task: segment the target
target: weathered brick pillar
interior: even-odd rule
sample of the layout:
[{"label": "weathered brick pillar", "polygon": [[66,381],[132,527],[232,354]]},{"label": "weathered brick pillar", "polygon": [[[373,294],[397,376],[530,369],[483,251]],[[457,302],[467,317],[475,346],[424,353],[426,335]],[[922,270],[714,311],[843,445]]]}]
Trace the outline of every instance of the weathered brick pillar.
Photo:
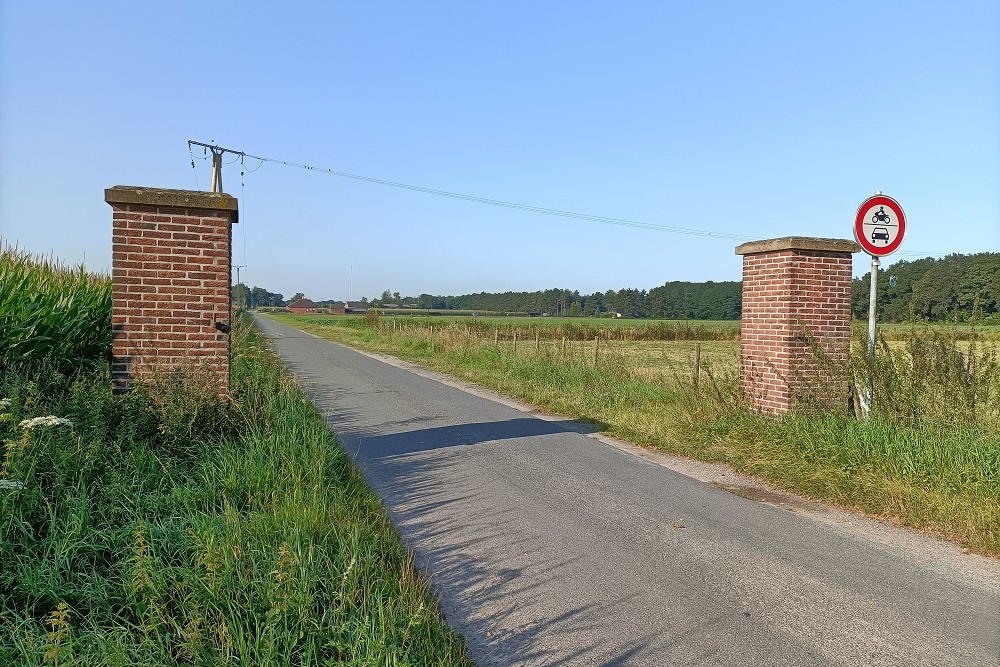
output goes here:
[{"label": "weathered brick pillar", "polygon": [[113,208],[113,287],[112,324],[114,331],[112,381],[117,392],[130,389],[132,381],[156,369],[168,373],[184,366],[198,367],[224,393],[228,392],[230,360],[229,343],[231,263],[231,225],[238,220],[238,200],[225,194],[128,186],[116,186],[105,191],[105,199]]},{"label": "weathered brick pillar", "polygon": [[846,407],[848,399],[848,375],[847,368],[851,331],[852,254],[861,250],[853,240],[787,237],[741,244],[735,252],[743,257],[741,336],[741,385],[755,408],[763,412],[784,413],[803,401],[811,401],[830,408]]}]

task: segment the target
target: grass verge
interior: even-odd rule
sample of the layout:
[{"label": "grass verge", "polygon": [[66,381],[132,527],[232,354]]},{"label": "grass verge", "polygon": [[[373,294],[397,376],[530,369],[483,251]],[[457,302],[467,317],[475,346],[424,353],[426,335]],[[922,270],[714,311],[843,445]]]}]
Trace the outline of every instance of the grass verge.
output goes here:
[{"label": "grass verge", "polygon": [[435,601],[412,565],[377,497],[369,491],[314,409],[266,347],[245,326],[234,329],[232,405],[202,391],[196,372],[159,380],[125,396],[112,396],[107,367],[63,375],[56,367],[5,369],[0,376],[0,439],[5,444],[0,499],[0,665],[468,665],[463,642],[442,623]]},{"label": "grass verge", "polygon": [[448,329],[390,330],[384,323],[334,318],[306,318],[278,315],[274,319],[312,333],[370,351],[391,354],[473,382],[556,413],[590,422],[611,435],[676,454],[722,463],[786,489],[846,506],[917,528],[934,531],[980,553],[1000,556],[1000,435],[996,389],[1000,384],[994,359],[985,380],[971,393],[961,363],[920,364],[911,359],[959,359],[950,352],[928,357],[928,344],[946,345],[942,339],[913,343],[910,357],[891,357],[888,347],[882,352],[889,361],[877,369],[880,391],[887,394],[895,388],[912,394],[905,405],[897,402],[881,414],[862,422],[848,414],[802,411],[779,417],[758,415],[743,405],[734,374],[724,368],[706,369],[698,390],[678,375],[644,373],[623,360],[605,356],[597,366],[583,357],[565,358],[547,348],[536,354],[531,344],[514,356],[509,346],[494,345],[491,333],[486,340]]}]

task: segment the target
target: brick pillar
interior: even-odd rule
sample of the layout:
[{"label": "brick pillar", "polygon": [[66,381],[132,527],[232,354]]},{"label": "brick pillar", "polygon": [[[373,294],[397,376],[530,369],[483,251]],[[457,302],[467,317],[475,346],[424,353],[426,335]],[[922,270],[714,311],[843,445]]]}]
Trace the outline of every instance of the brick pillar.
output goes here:
[{"label": "brick pillar", "polygon": [[222,393],[228,392],[230,359],[229,344],[231,267],[231,226],[238,219],[237,199],[225,194],[116,185],[105,191],[105,200],[113,208],[113,287],[112,324],[114,332],[112,373],[115,391],[129,390],[134,380],[156,369],[168,372],[191,364],[210,374]]},{"label": "brick pillar", "polygon": [[848,397],[847,365],[851,332],[852,253],[860,251],[859,244],[848,240],[788,237],[742,244],[735,251],[743,257],[742,314],[741,319],[741,385],[756,409],[763,412],[784,413],[802,401],[813,401],[830,408],[846,408]]}]

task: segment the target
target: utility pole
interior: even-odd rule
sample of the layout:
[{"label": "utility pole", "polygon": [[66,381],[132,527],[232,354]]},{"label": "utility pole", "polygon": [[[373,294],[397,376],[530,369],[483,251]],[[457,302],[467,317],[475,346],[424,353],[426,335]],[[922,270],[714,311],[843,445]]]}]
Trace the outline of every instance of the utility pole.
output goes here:
[{"label": "utility pole", "polygon": [[218,146],[213,144],[207,144],[200,142],[189,140],[188,143],[190,151],[191,146],[199,146],[212,152],[212,173],[211,192],[223,194],[222,177],[222,157],[224,153],[231,153],[242,157],[246,155],[243,152]]},{"label": "utility pole", "polygon": [[222,155],[224,150],[217,147],[211,147],[213,158],[211,190],[214,193],[223,193],[222,182]]},{"label": "utility pole", "polygon": [[[235,268],[237,273],[237,285],[243,285],[240,277],[240,268],[246,268],[247,265],[236,265],[232,268]],[[246,310],[246,288],[244,285],[241,293],[241,297],[242,303],[240,304],[243,310]]]}]

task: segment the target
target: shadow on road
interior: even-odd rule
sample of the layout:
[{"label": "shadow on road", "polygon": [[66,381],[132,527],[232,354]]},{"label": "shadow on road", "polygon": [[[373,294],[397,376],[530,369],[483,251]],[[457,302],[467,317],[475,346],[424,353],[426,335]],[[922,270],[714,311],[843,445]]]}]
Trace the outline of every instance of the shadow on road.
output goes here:
[{"label": "shadow on road", "polygon": [[[484,477],[459,474],[454,454],[457,448],[474,449],[489,442],[515,453],[539,445],[539,439],[566,433],[596,433],[599,428],[572,420],[546,420],[528,416],[504,420],[442,425],[443,415],[425,414],[373,422],[371,413],[344,405],[359,400],[359,390],[325,383],[313,373],[316,366],[284,360],[371,487],[380,496],[407,548],[414,553],[416,565],[428,578],[448,623],[465,637],[477,665],[567,666],[581,664],[611,667],[627,665],[647,651],[656,638],[651,635],[624,640],[605,636],[602,623],[609,608],[628,604],[628,596],[619,599],[595,596],[571,605],[558,598],[563,583],[578,571],[585,556],[554,557],[536,552],[539,535],[523,525],[516,514],[492,503]],[[387,386],[364,393],[372,401],[387,400],[396,390]]]},{"label": "shadow on road", "polygon": [[359,455],[364,459],[380,458],[404,455],[450,447],[469,446],[494,441],[550,435],[568,431],[558,422],[553,422],[532,418],[521,418],[497,422],[482,422],[420,429],[384,435],[361,436],[358,440],[358,448],[351,453]]},{"label": "shadow on road", "polygon": [[452,443],[435,452],[421,444],[420,436],[398,438],[394,436],[373,437],[365,441],[359,462],[367,481],[382,498],[407,547],[414,552],[417,568],[428,574],[434,594],[441,602],[446,621],[466,638],[472,655],[479,665],[569,666],[578,664],[616,666],[630,664],[656,641],[652,634],[630,640],[622,647],[622,638],[605,637],[604,623],[610,608],[629,605],[629,597],[605,598],[595,595],[582,604],[568,605],[558,596],[564,582],[586,567],[589,555],[555,558],[537,552],[538,535],[505,507],[490,506],[486,486],[478,478],[455,475],[446,487],[440,481],[455,463],[444,448],[504,438],[522,438],[561,432],[557,427],[525,424],[537,420],[519,419],[492,425],[495,429],[476,424],[472,436],[461,429],[437,428],[425,431],[446,433]]}]

